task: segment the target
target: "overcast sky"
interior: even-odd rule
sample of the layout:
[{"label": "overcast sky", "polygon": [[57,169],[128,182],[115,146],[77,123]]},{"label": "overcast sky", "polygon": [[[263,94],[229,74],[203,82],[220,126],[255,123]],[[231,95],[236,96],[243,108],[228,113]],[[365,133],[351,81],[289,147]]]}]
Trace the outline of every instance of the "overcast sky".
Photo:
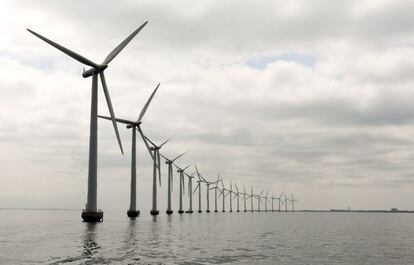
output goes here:
[{"label": "overcast sky", "polygon": [[[158,142],[174,137],[161,152],[170,158],[186,150],[191,151],[176,162],[183,165],[196,162],[205,177],[213,181],[219,172],[224,179],[260,191],[267,188],[276,195],[282,192],[293,193],[300,202],[296,208],[305,209],[353,208],[364,209],[413,208],[414,172],[414,29],[414,1],[349,0],[287,1],[95,1],[52,1],[3,1],[0,11],[0,92],[0,207],[30,207],[83,208],[86,201],[91,78],[85,79],[81,76],[83,65],[43,42],[26,31],[27,27],[99,63],[119,43],[146,20],[150,22],[110,65],[105,74],[117,118],[135,119],[157,83],[162,83],[144,118],[142,128],[151,139]],[[121,156],[110,121],[98,121],[98,208],[127,210],[129,197],[131,131],[119,125],[125,156]],[[150,156],[140,140],[138,144],[138,208],[147,211],[150,207],[152,172]],[[159,209],[165,211],[166,170],[164,166]],[[99,94],[99,114],[109,114],[101,88]],[[175,185],[173,206],[177,209],[178,193]]]}]

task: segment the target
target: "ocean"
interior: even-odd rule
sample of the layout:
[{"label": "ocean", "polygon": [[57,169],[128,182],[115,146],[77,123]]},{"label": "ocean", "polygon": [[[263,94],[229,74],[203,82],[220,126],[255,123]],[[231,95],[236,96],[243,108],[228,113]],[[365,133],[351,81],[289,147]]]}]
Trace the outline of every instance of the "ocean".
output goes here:
[{"label": "ocean", "polygon": [[144,211],[136,220],[131,220],[123,213],[106,211],[103,223],[92,224],[82,223],[79,211],[67,210],[2,210],[0,212],[0,264],[319,264],[414,264],[414,214],[358,213],[324,213],[302,212],[288,213],[268,212],[198,213],[167,216],[162,212],[154,218]]}]

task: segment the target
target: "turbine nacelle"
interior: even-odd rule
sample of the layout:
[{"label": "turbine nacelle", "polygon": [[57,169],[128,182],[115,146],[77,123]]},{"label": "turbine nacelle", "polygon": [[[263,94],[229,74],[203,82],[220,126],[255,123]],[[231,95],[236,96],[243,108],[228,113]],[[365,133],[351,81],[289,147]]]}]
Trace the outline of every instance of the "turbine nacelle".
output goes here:
[{"label": "turbine nacelle", "polygon": [[82,76],[85,78],[89,77],[95,74],[97,74],[105,70],[108,66],[107,64],[101,64],[100,66],[99,64],[97,68],[93,67],[85,71],[85,70],[83,71]]},{"label": "turbine nacelle", "polygon": [[142,122],[140,120],[139,122],[135,122],[130,124],[127,124],[126,127],[128,129],[132,128],[132,127],[141,125]]}]

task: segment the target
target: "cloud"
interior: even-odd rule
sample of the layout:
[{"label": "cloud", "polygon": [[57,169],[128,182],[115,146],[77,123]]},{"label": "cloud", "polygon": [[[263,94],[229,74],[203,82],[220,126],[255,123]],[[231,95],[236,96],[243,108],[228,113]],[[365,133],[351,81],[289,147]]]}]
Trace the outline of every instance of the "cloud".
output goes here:
[{"label": "cloud", "polygon": [[[98,63],[133,30],[148,19],[149,23],[144,29],[109,66],[105,73],[116,114],[120,118],[136,119],[144,103],[159,81],[162,85],[143,119],[144,133],[159,142],[174,136],[162,152],[172,157],[186,150],[191,151],[178,161],[183,164],[196,162],[209,179],[215,179],[219,172],[224,178],[259,190],[268,188],[277,194],[282,191],[295,193],[304,208],[338,208],[342,205],[377,208],[390,207],[392,202],[400,208],[410,208],[405,199],[413,182],[411,164],[414,155],[412,147],[413,124],[412,97],[414,59],[411,1],[300,1],[278,1],[247,2],[231,1],[208,1],[199,3],[156,1],[125,1],[121,4],[108,1],[69,2],[41,1],[6,2],[0,13],[0,32],[5,39],[0,44],[0,63],[6,71],[1,71],[0,86],[0,167],[2,171],[0,206],[21,205],[60,207],[82,207],[85,199],[87,164],[91,80],[82,78],[82,65],[38,39],[26,31],[28,27]],[[99,121],[99,200],[102,207],[119,209],[120,205],[127,206],[128,195],[131,136],[129,130],[120,125],[120,131],[126,155],[121,157],[110,122]],[[150,201],[152,164],[143,144],[138,143],[139,204],[148,209]],[[99,113],[108,114],[103,92],[99,90]],[[397,188],[404,190],[391,202],[386,196]],[[361,202],[359,192],[377,197],[367,203]],[[163,185],[159,201],[163,208],[165,191]],[[27,200],[28,189],[32,200]],[[318,191],[323,200],[315,196]]]}]

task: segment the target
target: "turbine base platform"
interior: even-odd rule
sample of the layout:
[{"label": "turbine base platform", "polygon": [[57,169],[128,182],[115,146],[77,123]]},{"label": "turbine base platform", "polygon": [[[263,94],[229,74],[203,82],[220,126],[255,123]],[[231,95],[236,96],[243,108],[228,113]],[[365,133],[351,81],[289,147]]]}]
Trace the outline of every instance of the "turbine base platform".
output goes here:
[{"label": "turbine base platform", "polygon": [[238,209],[236,212],[240,212]]},{"label": "turbine base platform", "polygon": [[151,210],[150,213],[151,215],[156,216],[154,215],[159,215],[159,211],[157,210]]},{"label": "turbine base platform", "polygon": [[219,212],[217,211],[219,210],[214,210],[215,213]]},{"label": "turbine base platform", "polygon": [[166,214],[170,215],[174,213],[173,212],[172,210],[168,210],[167,209]]},{"label": "turbine base platform", "polygon": [[223,213],[227,211],[223,210],[222,210]]},{"label": "turbine base platform", "polygon": [[193,212],[193,210],[187,210],[189,211],[185,211],[185,213],[192,214]]},{"label": "turbine base platform", "polygon": [[198,210],[198,213],[202,213],[202,210]]},{"label": "turbine base platform", "polygon": [[96,211],[91,211],[83,210],[81,216],[84,222],[102,222],[103,220],[103,211],[100,210]]},{"label": "turbine base platform", "polygon": [[179,214],[183,214],[185,212],[183,210],[179,210],[178,212]]},{"label": "turbine base platform", "polygon": [[207,213],[210,213],[210,210],[206,210]]},{"label": "turbine base platform", "polygon": [[133,218],[138,217],[140,215],[140,211],[138,210],[128,210],[127,213],[128,217]]},{"label": "turbine base platform", "polygon": [[231,209],[229,212],[233,212]]}]

